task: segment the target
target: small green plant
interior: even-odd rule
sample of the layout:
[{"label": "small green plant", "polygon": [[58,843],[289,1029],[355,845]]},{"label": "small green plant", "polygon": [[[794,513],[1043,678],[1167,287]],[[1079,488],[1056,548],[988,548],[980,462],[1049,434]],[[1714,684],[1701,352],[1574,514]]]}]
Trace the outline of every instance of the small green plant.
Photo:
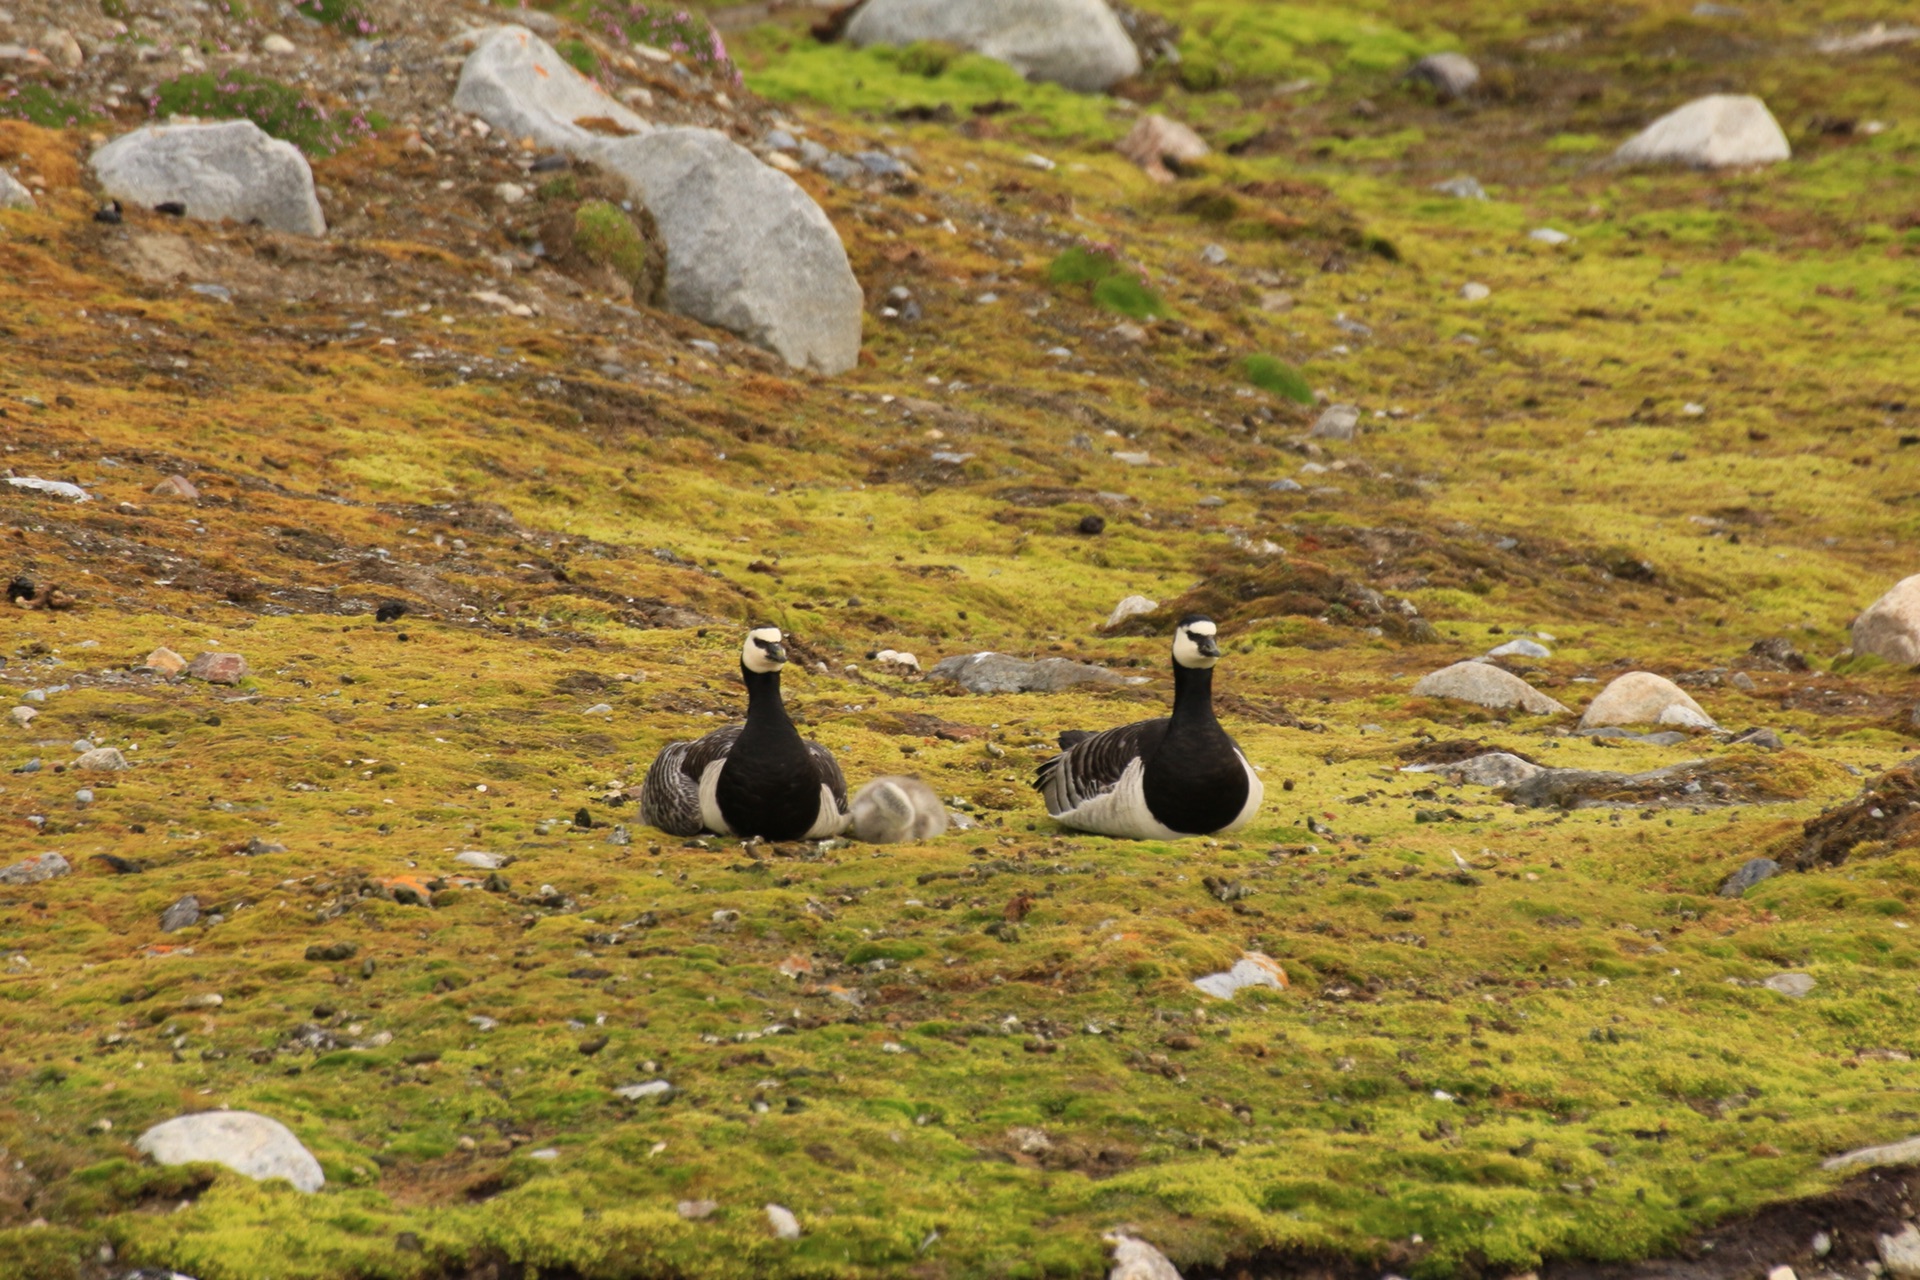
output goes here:
[{"label": "small green plant", "polygon": [[936,41],[921,41],[909,45],[901,51],[898,64],[902,71],[930,78],[937,78],[947,70],[960,51],[948,44]]},{"label": "small green plant", "polygon": [[293,143],[306,153],[323,156],[331,154],[376,131],[381,121],[368,115],[341,116],[308,99],[292,86],[242,70],[223,74],[199,73],[182,76],[159,85],[147,102],[152,113],[161,117],[177,115],[250,120],[271,136]]},{"label": "small green plant", "polygon": [[1298,370],[1273,356],[1265,354],[1256,354],[1246,358],[1242,365],[1243,375],[1252,385],[1303,404],[1312,404],[1314,400],[1313,392]]},{"label": "small green plant", "polygon": [[1122,264],[1117,249],[1109,245],[1073,246],[1057,256],[1049,266],[1048,277],[1054,283],[1064,285],[1091,285],[1091,297],[1097,305],[1134,319],[1158,318],[1168,313],[1164,301],[1149,288],[1142,274]]},{"label": "small green plant", "polygon": [[372,21],[358,0],[294,0],[294,7],[305,17],[350,34],[369,35],[376,31]]},{"label": "small green plant", "polygon": [[96,117],[79,101],[57,93],[39,84],[0,85],[0,118],[18,119],[46,128],[60,128],[92,122]]},{"label": "small green plant", "polygon": [[591,9],[584,21],[601,29],[615,44],[623,46],[630,41],[642,42],[680,56],[698,67],[738,84],[740,75],[719,33],[705,17],[684,8],[652,7],[644,3],[617,4],[604,0]]},{"label": "small green plant", "polygon": [[563,174],[541,184],[536,190],[536,196],[542,200],[570,200],[579,198],[578,183],[572,174]]},{"label": "small green plant", "polygon": [[561,57],[583,75],[589,77],[595,76],[599,69],[599,60],[593,49],[582,40],[576,38],[559,41],[554,47]]},{"label": "small green plant", "polygon": [[1158,318],[1168,314],[1164,302],[1137,277],[1115,274],[1095,283],[1092,293],[1094,301],[1107,309],[1138,320]]},{"label": "small green plant", "polygon": [[606,201],[595,200],[584,203],[576,210],[574,224],[574,248],[589,261],[607,268],[639,289],[646,275],[649,256],[648,245],[629,217],[618,207]]}]

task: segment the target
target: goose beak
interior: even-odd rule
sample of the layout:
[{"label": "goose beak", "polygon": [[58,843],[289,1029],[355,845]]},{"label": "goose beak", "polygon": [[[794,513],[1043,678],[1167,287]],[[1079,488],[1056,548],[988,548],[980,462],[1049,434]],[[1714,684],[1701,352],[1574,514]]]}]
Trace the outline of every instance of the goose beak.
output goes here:
[{"label": "goose beak", "polygon": [[1209,658],[1218,658],[1220,653],[1215,636],[1198,636],[1194,638],[1198,651],[1201,656]]},{"label": "goose beak", "polygon": [[762,648],[768,661],[779,664],[785,664],[788,660],[788,655],[784,644],[778,643],[763,644]]}]

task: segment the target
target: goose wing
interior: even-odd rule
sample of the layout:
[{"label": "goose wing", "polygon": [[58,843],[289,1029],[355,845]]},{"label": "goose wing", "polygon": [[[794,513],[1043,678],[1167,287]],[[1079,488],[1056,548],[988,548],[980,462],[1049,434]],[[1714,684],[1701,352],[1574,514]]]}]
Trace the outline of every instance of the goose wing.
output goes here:
[{"label": "goose wing", "polygon": [[850,813],[846,784],[841,768],[830,750],[817,742],[808,741],[804,744],[814,763],[820,782],[831,793],[840,815]]},{"label": "goose wing", "polygon": [[724,760],[742,734],[742,725],[730,725],[695,740],[670,743],[652,763],[641,788],[640,820],[671,835],[694,836],[705,830],[699,794],[701,778],[708,766]]},{"label": "goose wing", "polygon": [[1071,811],[1084,802],[1112,791],[1120,782],[1129,765],[1150,755],[1164,736],[1171,721],[1163,718],[1135,723],[1100,732],[1066,731],[1059,736],[1063,751],[1042,764],[1033,784],[1044,796],[1049,813],[1055,816]]}]

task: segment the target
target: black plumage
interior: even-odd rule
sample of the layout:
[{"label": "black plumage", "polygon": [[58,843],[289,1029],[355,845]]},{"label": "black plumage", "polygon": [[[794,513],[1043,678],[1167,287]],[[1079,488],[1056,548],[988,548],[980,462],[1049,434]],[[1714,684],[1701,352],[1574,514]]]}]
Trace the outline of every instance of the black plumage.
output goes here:
[{"label": "black plumage", "polygon": [[850,817],[845,780],[837,762],[825,747],[802,739],[785,710],[780,691],[780,668],[787,658],[775,628],[760,628],[749,635],[740,667],[748,692],[747,720],[692,741],[670,744],[654,762],[642,787],[641,819],[673,835],[693,835],[705,830],[778,841],[837,835]]},{"label": "black plumage", "polygon": [[1049,813],[1070,827],[1137,838],[1208,834],[1237,826],[1251,816],[1261,800],[1261,785],[1232,738],[1217,721],[1211,704],[1212,668],[1219,655],[1210,619],[1190,616],[1177,628],[1174,649],[1174,705],[1170,717],[1138,722],[1100,732],[1069,730],[1059,734],[1061,753],[1042,765],[1033,785],[1044,794]]}]

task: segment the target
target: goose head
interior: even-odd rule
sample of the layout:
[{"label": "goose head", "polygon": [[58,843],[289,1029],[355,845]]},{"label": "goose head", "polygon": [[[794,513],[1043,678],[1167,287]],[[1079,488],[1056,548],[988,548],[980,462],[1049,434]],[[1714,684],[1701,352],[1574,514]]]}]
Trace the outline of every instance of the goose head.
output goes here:
[{"label": "goose head", "polygon": [[761,626],[751,630],[743,643],[741,657],[742,667],[751,673],[760,674],[777,673],[788,660],[783,634],[777,626]]},{"label": "goose head", "polygon": [[1209,618],[1199,615],[1191,615],[1182,619],[1176,628],[1173,643],[1173,659],[1178,666],[1190,669],[1211,669],[1220,656],[1216,638],[1217,631],[1216,624]]}]

